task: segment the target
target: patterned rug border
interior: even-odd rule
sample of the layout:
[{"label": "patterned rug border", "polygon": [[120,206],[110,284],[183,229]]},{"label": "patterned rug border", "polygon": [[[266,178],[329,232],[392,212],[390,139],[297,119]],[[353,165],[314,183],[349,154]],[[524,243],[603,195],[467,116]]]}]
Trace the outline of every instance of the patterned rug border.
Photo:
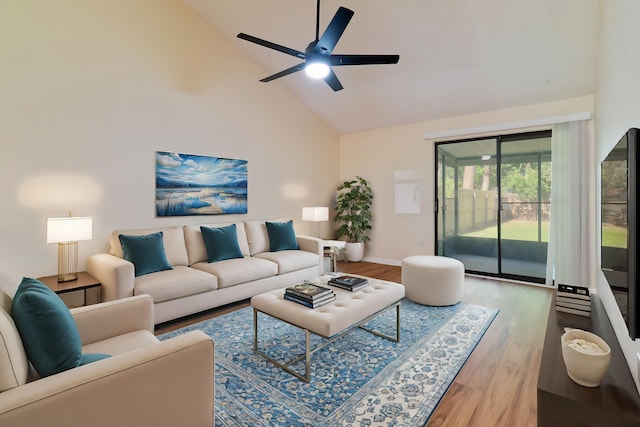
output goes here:
[{"label": "patterned rug border", "polygon": [[[401,318],[402,335],[404,347],[394,348],[392,342],[377,337],[373,340],[356,336],[350,342],[347,337],[357,334],[371,335],[365,331],[355,330],[312,356],[312,383],[306,385],[255,355],[245,347],[252,347],[252,327],[247,331],[247,320],[253,316],[250,306],[161,335],[162,340],[196,329],[201,329],[215,339],[216,391],[216,405],[215,414],[217,426],[265,425],[335,426],[390,425],[424,426],[500,311],[464,302],[448,307],[426,307],[404,299],[402,303]],[[329,369],[329,378],[348,377],[347,384],[353,381],[355,385],[348,386],[325,383],[320,373],[316,379],[313,372],[326,349],[348,358],[350,353],[357,353],[357,357],[364,359],[363,366],[372,371],[359,378],[355,367]],[[336,402],[327,403],[322,387],[332,387],[330,394],[335,390]],[[283,342],[276,337],[287,331],[278,330],[280,325],[276,323],[272,332],[277,343]],[[358,339],[371,342],[373,359],[368,361],[369,351]],[[375,354],[389,354],[388,360],[379,362]],[[280,350],[287,352],[296,348],[285,346]],[[241,327],[242,333],[233,330],[234,326]],[[343,341],[343,348],[333,348]],[[382,368],[372,367],[378,361]],[[418,331],[423,323],[428,324]],[[236,324],[244,322],[244,327]],[[226,326],[227,334],[222,333]]]},{"label": "patterned rug border", "polygon": [[[489,310],[491,312],[473,337],[469,339],[468,345],[463,352],[457,355],[446,370],[447,376],[433,385],[437,386],[427,394],[428,398],[418,404],[414,415],[410,420],[402,419],[403,423],[409,421],[406,425],[425,426],[431,415],[457,376],[464,365],[479,343],[486,332],[497,316],[499,310]],[[475,305],[460,303],[461,309],[440,328],[416,342],[411,348],[403,353],[402,358],[391,363],[385,370],[405,372],[411,367],[416,370],[417,363],[412,363],[413,360],[418,359],[418,354],[424,355],[433,351],[441,342],[434,342],[433,338],[441,333],[443,329],[452,326],[451,322],[456,316],[460,317],[465,308],[479,308],[487,310],[483,307]],[[388,383],[392,376],[382,377],[381,372],[376,379]],[[342,422],[343,426],[351,426],[362,425],[357,422],[348,423]],[[393,420],[387,425],[396,425]],[[360,402],[367,400],[360,398]],[[410,402],[405,406],[411,406]]]}]

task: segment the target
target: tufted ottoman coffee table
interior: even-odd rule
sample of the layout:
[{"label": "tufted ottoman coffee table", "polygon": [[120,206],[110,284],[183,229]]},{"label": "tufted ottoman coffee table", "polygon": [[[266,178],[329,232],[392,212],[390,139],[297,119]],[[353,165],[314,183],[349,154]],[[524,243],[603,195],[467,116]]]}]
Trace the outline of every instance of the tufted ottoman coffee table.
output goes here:
[{"label": "tufted ottoman coffee table", "polygon": [[[310,370],[311,354],[336,340],[357,327],[379,336],[396,342],[400,341],[400,301],[404,296],[405,290],[402,284],[368,278],[369,286],[354,292],[332,287],[327,284],[329,277],[323,276],[317,283],[322,286],[331,287],[336,295],[336,301],[314,309],[284,299],[285,288],[254,296],[251,300],[254,319],[254,335],[253,352],[305,382],[310,382]],[[305,353],[287,362],[279,362],[258,349],[258,325],[259,314],[260,312],[305,330]],[[396,307],[396,336],[392,337],[362,326],[382,313]],[[318,346],[310,349],[310,333],[329,339]],[[304,376],[294,370],[289,366],[303,359],[305,360],[305,372]]]}]

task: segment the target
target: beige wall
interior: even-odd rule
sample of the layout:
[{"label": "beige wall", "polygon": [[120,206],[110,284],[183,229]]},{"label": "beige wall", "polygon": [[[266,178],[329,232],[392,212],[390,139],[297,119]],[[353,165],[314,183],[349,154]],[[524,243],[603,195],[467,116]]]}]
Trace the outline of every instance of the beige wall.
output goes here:
[{"label": "beige wall", "polygon": [[[582,112],[592,112],[594,107],[593,95],[567,100],[471,115],[455,117],[364,132],[342,135],[340,146],[340,179],[347,179],[359,175],[369,180],[374,190],[374,224],[370,243],[366,245],[365,258],[369,260],[398,265],[404,257],[411,255],[434,254],[434,140],[424,140],[425,134],[448,131],[460,134],[446,139],[461,139],[480,135],[465,132],[470,128],[511,123],[559,116]],[[423,187],[420,214],[407,214],[395,213],[395,171],[413,171]],[[505,131],[488,132],[492,135],[514,133],[534,128],[519,128]]]},{"label": "beige wall", "polygon": [[[599,49],[597,69],[596,106],[596,167],[599,172],[599,164],[623,134],[631,127],[640,127],[640,81],[637,74],[640,69],[640,56],[638,52],[637,45],[640,40],[640,28],[637,24],[637,17],[640,13],[640,3],[635,0],[604,0],[600,2]],[[614,300],[603,274],[598,269],[596,278],[598,292],[603,301],[626,357],[632,373],[640,390],[637,353],[640,352],[640,342],[629,339],[626,326]],[[598,247],[600,243],[600,235],[597,230]],[[601,256],[598,249],[598,261]]]},{"label": "beige wall", "polygon": [[179,0],[121,0],[99,1],[71,0],[1,0],[0,5],[0,143],[2,147],[0,233],[0,288],[13,289],[23,275],[36,276],[56,274],[56,244],[46,244],[46,217],[73,215],[94,217],[93,240],[79,243],[80,269],[85,268],[87,255],[106,250],[108,233],[113,229],[229,220],[230,216],[208,217],[156,218],[154,210],[154,152],[160,150],[249,160],[249,213],[239,218],[293,218],[299,231],[308,232],[308,224],[301,221],[302,205],[331,204],[338,181],[338,135],[278,85],[257,82],[264,73]]}]

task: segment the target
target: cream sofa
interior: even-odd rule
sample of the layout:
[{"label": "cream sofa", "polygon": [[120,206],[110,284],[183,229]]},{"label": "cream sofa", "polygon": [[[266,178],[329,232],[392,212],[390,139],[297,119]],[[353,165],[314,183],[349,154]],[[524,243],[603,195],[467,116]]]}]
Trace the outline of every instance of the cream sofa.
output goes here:
[{"label": "cream sofa", "polygon": [[104,427],[123,426],[212,426],[214,405],[214,344],[210,337],[198,330],[161,342],[154,336],[153,305],[150,296],[139,296],[73,309],[71,313],[78,329],[84,353],[106,353],[112,357],[38,379],[31,373],[20,335],[11,316],[11,299],[0,290],[0,426],[42,426],[57,427],[80,426]]},{"label": "cream sofa", "polygon": [[[200,226],[217,227],[230,225],[229,223],[176,226],[161,228],[113,231],[110,240],[110,253],[95,254],[88,258],[88,272],[101,282],[103,302],[146,293],[153,298],[156,324],[249,298],[255,295],[319,276],[323,269],[323,245],[320,239],[304,236],[295,236],[300,249],[270,252],[269,235],[264,221],[240,221],[235,223],[239,247],[244,257],[207,263],[207,252]],[[162,231],[165,254],[173,269],[151,273],[136,277],[133,264],[123,258],[119,235],[144,235]]]}]

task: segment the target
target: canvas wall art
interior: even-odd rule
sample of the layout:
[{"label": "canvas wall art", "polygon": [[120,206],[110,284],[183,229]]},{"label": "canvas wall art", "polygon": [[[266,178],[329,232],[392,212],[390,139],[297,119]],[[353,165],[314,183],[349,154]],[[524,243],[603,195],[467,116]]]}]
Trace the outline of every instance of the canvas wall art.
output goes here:
[{"label": "canvas wall art", "polygon": [[159,151],[155,153],[156,163],[156,213],[157,217],[175,216],[234,214],[247,214],[247,202],[248,162],[244,160],[230,159]]}]

